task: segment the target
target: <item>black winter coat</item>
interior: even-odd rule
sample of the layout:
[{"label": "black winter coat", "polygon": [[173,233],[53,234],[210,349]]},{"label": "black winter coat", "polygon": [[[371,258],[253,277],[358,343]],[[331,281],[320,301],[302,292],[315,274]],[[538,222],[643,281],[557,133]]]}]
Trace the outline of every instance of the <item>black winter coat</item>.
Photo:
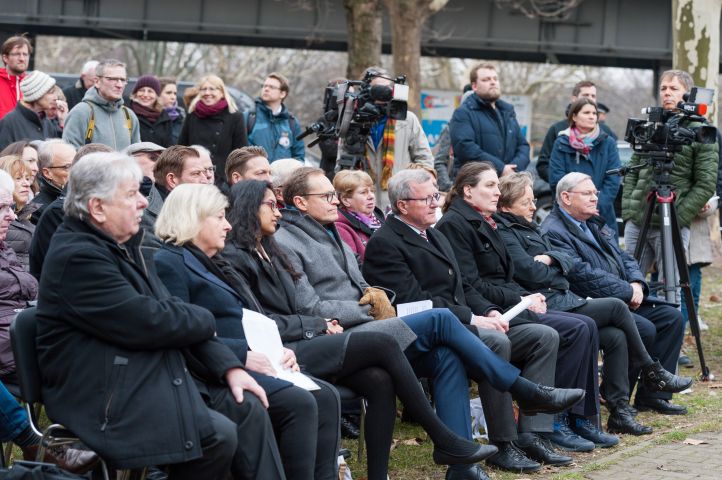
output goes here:
[{"label": "black winter coat", "polygon": [[52,184],[41,175],[36,177],[40,187],[38,194],[30,202],[41,206],[31,214],[30,221],[36,225],[45,208],[49,205],[61,195],[62,191],[61,189]]},{"label": "black winter coat", "polygon": [[325,333],[327,327],[325,319],[318,316],[299,314],[295,294],[295,285],[290,273],[286,271],[277,258],[272,259],[272,266],[265,261],[261,261],[255,253],[241,248],[235,242],[228,242],[222,255],[243,279],[251,291],[252,299],[247,307],[262,313],[275,321],[285,346],[295,351],[299,362],[303,368],[313,375],[330,381],[334,381],[334,375],[342,368],[348,334],[340,334],[329,335]]},{"label": "black winter coat", "polygon": [[27,271],[29,270],[29,256],[32,238],[36,227],[31,223],[30,218],[32,214],[39,207],[37,204],[27,203],[20,211],[16,213],[17,218],[11,222],[5,241],[13,250]]},{"label": "black winter coat", "polygon": [[431,300],[434,308],[448,308],[465,324],[469,324],[473,314],[482,315],[493,309],[501,309],[479,294],[469,284],[464,281],[452,248],[445,236],[434,228],[427,229],[426,233],[429,241],[424,240],[421,236],[393,215],[389,215],[385,223],[371,238],[367,245],[363,270],[363,276],[370,285],[378,285],[393,290],[396,294],[395,303],[399,304],[424,300]]},{"label": "black winter coat", "polygon": [[140,253],[143,231],[121,245],[88,223],[67,216],[51,242],[41,281],[37,312],[38,324],[38,352],[41,369],[43,399],[49,417],[69,427],[93,450],[114,465],[125,468],[186,462],[201,456],[201,439],[213,432],[209,414],[193,378],[220,385],[227,369],[242,366],[233,353],[215,337],[215,320],[208,310],[172,298]]},{"label": "black winter coat", "polygon": [[583,233],[580,227],[572,222],[561,211],[556,205],[554,209],[541,225],[541,230],[553,248],[565,252],[572,258],[573,266],[567,276],[573,292],[585,298],[590,297],[594,298],[615,297],[627,303],[632,299],[633,292],[630,282],[641,282],[647,295],[648,288],[637,262],[632,256],[618,247],[613,234],[605,225],[602,217],[594,217],[587,221],[587,226],[597,240],[596,244]]},{"label": "black winter coat", "polygon": [[49,120],[40,117],[38,114],[24,106],[21,102],[18,102],[14,109],[7,114],[0,122],[0,151],[12,143],[21,140],[42,140],[58,137],[56,129]]},{"label": "black winter coat", "polygon": [[140,136],[142,142],[151,142],[164,147],[175,145],[173,138],[173,122],[164,110],[156,121],[152,122],[147,118],[136,113],[139,122]]},{"label": "black winter coat", "polygon": [[[530,293],[514,281],[514,265],[501,237],[482,217],[477,211],[461,198],[456,197],[452,202],[448,210],[434,227],[448,239],[453,250],[463,278],[477,293],[495,304],[505,309],[512,307],[521,301],[521,297]],[[539,321],[534,312],[524,311],[510,322],[514,325]]]},{"label": "black winter coat", "polygon": [[232,150],[248,145],[247,131],[243,113],[239,111],[231,113],[226,109],[219,114],[206,118],[200,118],[194,113],[187,114],[178,140],[178,144],[187,146],[195,144],[202,145],[210,151],[212,160],[216,168],[216,184],[219,185],[225,182],[225,169],[226,159]]},{"label": "black winter coat", "polygon": [[[514,280],[529,291],[545,294],[548,310],[567,311],[580,307],[585,304],[586,300],[571,292],[569,283],[566,276],[574,266],[573,258],[561,251],[553,250],[547,239],[542,236],[537,225],[508,213],[501,213],[495,216],[497,222],[498,230],[511,257],[514,265]],[[534,260],[535,256],[545,254],[556,260],[550,266]]]}]

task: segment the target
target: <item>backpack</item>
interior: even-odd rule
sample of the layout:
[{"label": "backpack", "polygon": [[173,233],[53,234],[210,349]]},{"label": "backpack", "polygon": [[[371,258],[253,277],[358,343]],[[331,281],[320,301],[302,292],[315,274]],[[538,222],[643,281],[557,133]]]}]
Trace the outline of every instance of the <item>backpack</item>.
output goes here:
[{"label": "backpack", "polygon": [[[85,140],[85,145],[92,143],[92,140],[94,132],[94,108],[91,102],[83,99],[83,103],[86,103],[90,108],[91,114],[90,119],[88,123],[88,127],[86,131]],[[125,105],[122,105],[121,108],[125,114],[126,120],[126,129],[127,127],[132,143],[132,120],[129,111]]]}]

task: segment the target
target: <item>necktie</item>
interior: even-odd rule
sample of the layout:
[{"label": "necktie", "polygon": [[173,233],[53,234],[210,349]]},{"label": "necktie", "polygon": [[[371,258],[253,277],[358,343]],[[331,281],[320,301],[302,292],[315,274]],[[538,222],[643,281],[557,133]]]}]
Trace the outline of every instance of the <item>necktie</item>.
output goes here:
[{"label": "necktie", "polygon": [[420,234],[421,237],[428,242],[428,238],[425,231],[421,231]]}]

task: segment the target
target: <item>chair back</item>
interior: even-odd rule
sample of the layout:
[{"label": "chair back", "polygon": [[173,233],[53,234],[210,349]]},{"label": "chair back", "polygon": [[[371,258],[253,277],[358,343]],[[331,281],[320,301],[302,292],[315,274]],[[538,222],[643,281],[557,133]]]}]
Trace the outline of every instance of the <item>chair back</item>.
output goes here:
[{"label": "chair back", "polygon": [[37,330],[36,307],[31,307],[19,312],[10,326],[10,338],[16,366],[22,400],[29,404],[41,403],[41,378],[36,345]]}]

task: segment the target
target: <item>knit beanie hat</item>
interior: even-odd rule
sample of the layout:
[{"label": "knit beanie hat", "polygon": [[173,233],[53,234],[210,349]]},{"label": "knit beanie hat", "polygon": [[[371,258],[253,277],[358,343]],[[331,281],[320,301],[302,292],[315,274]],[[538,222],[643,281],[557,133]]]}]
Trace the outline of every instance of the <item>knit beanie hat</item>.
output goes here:
[{"label": "knit beanie hat", "polygon": [[132,94],[135,94],[140,89],[144,87],[149,87],[155,91],[158,96],[161,92],[161,87],[159,79],[153,75],[143,75],[138,78],[135,85],[132,90]]},{"label": "knit beanie hat", "polygon": [[20,89],[23,95],[23,100],[26,102],[35,102],[44,96],[56,83],[55,79],[45,73],[36,70],[27,75],[20,83]]}]

